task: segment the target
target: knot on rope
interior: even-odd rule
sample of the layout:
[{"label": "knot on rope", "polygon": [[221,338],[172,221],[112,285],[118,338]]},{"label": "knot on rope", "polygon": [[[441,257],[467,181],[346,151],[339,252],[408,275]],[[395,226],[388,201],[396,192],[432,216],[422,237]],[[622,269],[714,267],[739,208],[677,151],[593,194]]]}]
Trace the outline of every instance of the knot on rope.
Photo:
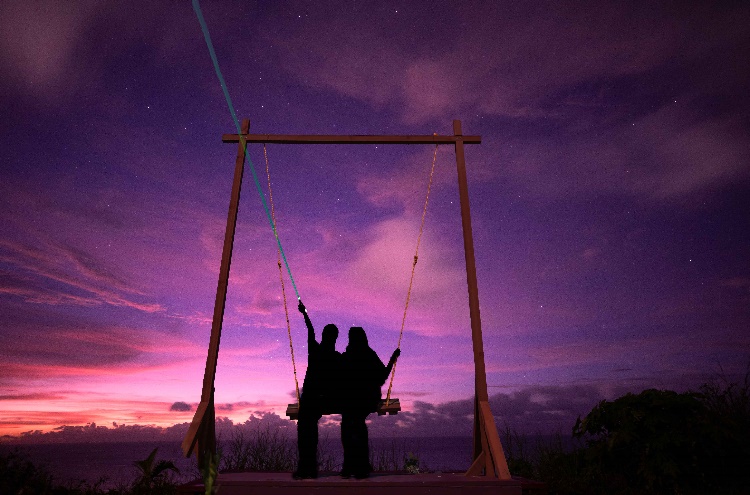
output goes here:
[{"label": "knot on rope", "polygon": [[416,254],[414,257],[413,265],[416,265],[418,261],[418,257]]}]

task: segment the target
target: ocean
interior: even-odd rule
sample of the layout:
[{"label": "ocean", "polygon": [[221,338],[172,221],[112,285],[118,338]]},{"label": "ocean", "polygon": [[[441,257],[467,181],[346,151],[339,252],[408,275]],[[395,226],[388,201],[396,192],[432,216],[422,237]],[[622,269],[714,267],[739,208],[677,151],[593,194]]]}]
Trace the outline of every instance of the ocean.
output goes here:
[{"label": "ocean", "polygon": [[[0,453],[6,454],[17,448],[35,463],[44,465],[53,476],[56,483],[62,484],[84,482],[92,485],[103,479],[102,488],[123,486],[135,479],[138,471],[133,465],[134,461],[145,459],[154,448],[158,447],[157,459],[171,460],[180,469],[179,480],[185,482],[195,479],[199,476],[194,456],[188,459],[183,458],[179,441],[169,442],[156,442],[74,443],[9,445],[0,443]],[[471,459],[472,437],[408,437],[403,438],[371,438],[371,451],[383,458],[402,459],[405,454],[412,453],[418,460],[421,470],[460,471],[468,469]],[[339,439],[321,438],[321,447],[339,463],[343,456]]]}]

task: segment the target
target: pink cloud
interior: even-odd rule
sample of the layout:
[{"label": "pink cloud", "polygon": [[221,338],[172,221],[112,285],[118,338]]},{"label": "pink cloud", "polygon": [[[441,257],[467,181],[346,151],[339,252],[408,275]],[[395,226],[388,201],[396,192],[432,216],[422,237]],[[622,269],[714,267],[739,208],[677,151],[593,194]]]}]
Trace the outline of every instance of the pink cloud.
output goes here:
[{"label": "pink cloud", "polygon": [[[515,147],[497,151],[502,157],[502,167],[495,167],[501,178],[509,179],[518,193],[542,202],[558,201],[565,198],[606,194],[612,196],[630,196],[655,201],[678,201],[682,203],[701,194],[745,180],[750,176],[746,163],[750,158],[750,139],[738,131],[737,118],[723,117],[706,120],[693,110],[694,101],[681,101],[642,116],[604,127],[597,134],[577,133],[567,136],[566,143],[544,140],[523,142],[521,151]],[[495,151],[482,149],[481,154]]]},{"label": "pink cloud", "polygon": [[0,364],[0,369],[6,379],[25,380],[48,380],[66,377],[112,377],[122,375],[131,375],[137,372],[156,371],[164,367],[159,365],[147,366],[137,364],[109,363],[105,366],[100,364],[96,366],[52,365],[46,364],[26,364],[13,362]]},{"label": "pink cloud", "polygon": [[91,386],[99,380],[107,380],[111,384],[120,379],[126,384],[136,375],[151,376],[181,374],[187,377],[185,369],[205,361],[206,348],[180,335],[151,328],[147,329],[116,326],[104,326],[81,320],[70,321],[63,319],[49,323],[32,314],[12,322],[14,331],[7,330],[3,353],[3,361],[0,365],[3,386],[24,386],[26,390],[39,386],[41,391],[58,390],[59,383],[65,382],[69,386]]},{"label": "pink cloud", "polygon": [[0,395],[0,401],[15,400],[21,400],[25,401],[32,400],[39,400],[44,401],[61,399],[65,397],[64,395],[57,393],[47,393],[44,392],[40,393],[13,394],[5,395]]},{"label": "pink cloud", "polygon": [[0,415],[0,435],[16,435],[28,430],[59,431],[71,426],[95,423],[102,424],[116,424],[122,426],[141,424],[163,427],[169,427],[180,421],[191,421],[192,411],[172,411],[168,402],[154,401],[124,400],[112,395],[93,394],[84,392],[79,392],[62,399],[49,399],[44,401],[28,400],[15,403],[12,409],[6,408]]},{"label": "pink cloud", "polygon": [[742,277],[734,277],[726,279],[720,281],[720,285],[727,287],[730,287],[736,289],[740,289],[750,287],[750,278]]},{"label": "pink cloud", "polygon": [[[344,321],[376,321],[388,327],[399,325],[407,290],[432,155],[429,150],[421,155],[420,165],[400,170],[395,176],[373,174],[358,183],[358,190],[368,202],[389,208],[392,203],[403,205],[404,211],[388,219],[357,227],[357,236],[343,235],[351,218],[327,218],[310,222],[303,212],[287,211],[279,230],[299,288],[306,303],[316,310],[345,315]],[[267,225],[242,223],[238,225],[230,286],[230,292],[234,306],[225,314],[226,322],[272,329],[285,327],[275,249]],[[462,253],[454,250],[455,234],[447,244],[442,235],[445,225],[438,212],[428,211],[427,223],[422,241],[408,326],[409,331],[448,333],[458,332],[468,314],[463,299],[442,306],[434,300],[444,300],[451,287],[457,286],[465,292],[465,278]],[[452,162],[450,169],[436,172],[432,195],[434,206],[445,200],[441,192],[452,175]],[[295,324],[298,317],[293,289],[284,269],[290,316]],[[212,234],[211,251],[218,251],[219,238]],[[388,189],[379,187],[378,182],[389,183]],[[411,187],[400,186],[411,181]],[[454,214],[458,218],[458,204]],[[434,325],[442,318],[442,325]],[[425,304],[432,306],[425,311]]]},{"label": "pink cloud", "polygon": [[683,197],[709,188],[718,187],[750,177],[750,173],[746,165],[750,159],[750,139],[736,131],[738,122],[734,119],[725,119],[698,121],[687,108],[681,105],[674,108],[665,108],[635,123],[635,142],[652,142],[656,162],[662,165],[652,170],[644,169],[636,170],[635,189],[658,199],[666,198]]},{"label": "pink cloud", "polygon": [[74,5],[48,1],[30,3],[13,1],[4,3],[0,9],[0,29],[4,33],[0,53],[0,65],[5,73],[11,75],[19,90],[50,99],[60,95],[60,89],[77,82],[72,65],[76,52],[79,48],[82,35],[95,15],[98,7],[97,2],[81,2]]},{"label": "pink cloud", "polygon": [[[388,207],[395,204],[403,208],[403,214],[409,217],[421,217],[428,188],[431,168],[434,155],[434,146],[426,146],[411,153],[405,158],[400,159],[398,164],[389,171],[374,171],[366,168],[362,175],[357,178],[356,188],[358,193],[363,196],[365,200],[379,207]],[[454,188],[456,183],[455,166],[455,155],[452,147],[446,146],[440,146],[435,157],[435,167],[430,188],[430,193],[434,199],[438,196],[440,190],[447,188]],[[472,178],[476,178],[475,173],[476,163],[471,163]],[[428,214],[431,212],[428,202]]]}]

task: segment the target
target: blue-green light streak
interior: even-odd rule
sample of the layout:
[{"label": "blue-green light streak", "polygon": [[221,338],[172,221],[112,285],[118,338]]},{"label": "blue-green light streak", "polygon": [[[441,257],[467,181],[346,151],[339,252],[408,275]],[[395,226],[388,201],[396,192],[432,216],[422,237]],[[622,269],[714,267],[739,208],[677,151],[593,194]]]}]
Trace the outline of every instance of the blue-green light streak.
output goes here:
[{"label": "blue-green light streak", "polygon": [[236,115],[226,84],[219,66],[218,61],[210,36],[207,25],[201,11],[198,0],[192,0],[192,6],[197,16],[212,60],[216,74],[220,83],[235,126],[245,153],[254,182],[278,246],[279,250],[298,300],[300,300],[300,296],[292,274],[268,206],[252,162],[247,152],[247,143],[242,134],[241,127]]}]

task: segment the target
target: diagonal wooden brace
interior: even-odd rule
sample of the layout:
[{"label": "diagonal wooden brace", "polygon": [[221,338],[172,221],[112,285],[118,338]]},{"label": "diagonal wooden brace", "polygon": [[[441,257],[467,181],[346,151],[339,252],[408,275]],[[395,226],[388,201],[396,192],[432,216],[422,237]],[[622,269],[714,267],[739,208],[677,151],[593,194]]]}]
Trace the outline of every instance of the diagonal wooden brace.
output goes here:
[{"label": "diagonal wooden brace", "polygon": [[[201,400],[182,445],[183,454],[188,457],[195,451],[196,443],[200,443],[198,450],[200,466],[202,460],[201,456],[209,449],[215,450],[215,435],[214,386],[223,318],[225,308],[228,283],[240,196],[241,186],[244,169],[246,150],[246,143],[242,139],[238,146],[232,190],[229,208],[214,310],[211,333],[204,377]],[[249,120],[242,120],[242,133],[246,135],[249,131]]]}]

